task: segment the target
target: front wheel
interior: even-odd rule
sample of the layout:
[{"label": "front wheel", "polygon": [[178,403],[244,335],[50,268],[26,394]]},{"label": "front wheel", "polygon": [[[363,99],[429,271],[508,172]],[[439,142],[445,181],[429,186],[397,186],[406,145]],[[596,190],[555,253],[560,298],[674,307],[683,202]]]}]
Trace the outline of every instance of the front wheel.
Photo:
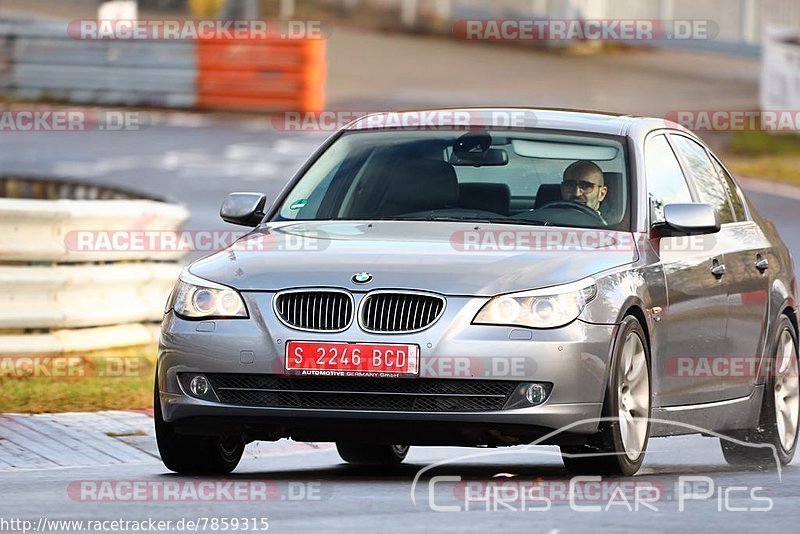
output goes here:
[{"label": "front wheel", "polygon": [[396,465],[401,463],[406,457],[410,447],[399,445],[386,445],[355,443],[337,442],[336,445],[338,453],[343,460],[348,463],[362,465]]},{"label": "front wheel", "polygon": [[589,438],[586,444],[578,447],[561,447],[562,459],[569,472],[579,475],[615,475],[630,476],[638,472],[643,462],[649,438],[651,409],[650,353],[644,330],[636,318],[629,316],[624,319],[615,338],[610,377],[602,412],[603,420],[600,424],[598,433]]},{"label": "front wheel", "polygon": [[240,462],[244,451],[245,445],[243,438],[239,436],[224,437],[180,435],[175,432],[172,424],[164,421],[161,408],[158,385],[157,380],[154,389],[154,417],[156,440],[162,461],[169,470],[182,474],[220,475],[232,472]]},{"label": "front wheel", "polygon": [[[785,466],[792,461],[797,447],[800,416],[800,384],[797,335],[793,325],[787,316],[783,316],[778,324],[776,348],[769,361],[768,374],[758,428],[730,436],[744,444],[735,442],[725,438],[720,438],[723,455],[728,463],[735,466],[776,467],[776,461]],[[769,446],[748,446],[747,443]]]}]

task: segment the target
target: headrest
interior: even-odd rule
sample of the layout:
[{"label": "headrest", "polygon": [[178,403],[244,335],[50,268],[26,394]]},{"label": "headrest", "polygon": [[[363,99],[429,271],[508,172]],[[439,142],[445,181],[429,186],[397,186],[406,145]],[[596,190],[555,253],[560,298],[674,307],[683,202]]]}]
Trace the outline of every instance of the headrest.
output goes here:
[{"label": "headrest", "polygon": [[601,204],[600,210],[606,220],[610,223],[615,224],[621,219],[625,211],[625,186],[622,173],[612,172],[606,172],[604,175],[605,184],[608,189],[607,195],[605,199]]},{"label": "headrest", "polygon": [[560,201],[562,200],[561,189],[561,184],[542,184],[538,190],[534,205],[534,209],[538,209],[547,204],[554,202]]},{"label": "headrest", "polygon": [[384,202],[384,214],[390,215],[403,213],[455,207],[458,201],[459,191],[457,176],[453,166],[442,160],[425,159],[401,164],[392,171]]},{"label": "headrest", "polygon": [[507,184],[495,183],[465,183],[460,185],[459,205],[464,208],[471,209],[477,209],[487,211],[504,215],[508,215],[510,206],[510,189]]}]

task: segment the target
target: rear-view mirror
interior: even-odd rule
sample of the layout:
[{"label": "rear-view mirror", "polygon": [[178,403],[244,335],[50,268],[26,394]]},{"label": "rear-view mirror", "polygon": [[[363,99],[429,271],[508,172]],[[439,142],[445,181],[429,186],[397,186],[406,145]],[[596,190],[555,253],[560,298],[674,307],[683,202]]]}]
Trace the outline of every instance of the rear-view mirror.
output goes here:
[{"label": "rear-view mirror", "polygon": [[721,228],[714,208],[711,204],[693,203],[689,204],[669,204],[664,207],[664,222],[657,224],[654,228],[659,235],[665,237],[695,235],[704,235],[718,233]]},{"label": "rear-view mirror", "polygon": [[223,220],[229,223],[244,226],[248,226],[253,227],[258,226],[265,215],[266,199],[265,195],[260,193],[238,192],[229,195],[222,205],[220,211],[220,215]]}]

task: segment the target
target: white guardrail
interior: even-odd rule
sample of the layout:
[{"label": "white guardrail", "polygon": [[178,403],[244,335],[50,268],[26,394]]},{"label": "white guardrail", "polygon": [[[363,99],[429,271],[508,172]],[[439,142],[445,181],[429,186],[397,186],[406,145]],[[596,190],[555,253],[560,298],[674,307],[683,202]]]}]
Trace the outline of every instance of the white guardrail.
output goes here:
[{"label": "white guardrail", "polygon": [[39,354],[86,351],[147,344],[157,340],[157,324],[162,319],[165,302],[182,268],[180,261],[185,252],[170,252],[103,249],[86,251],[77,245],[77,236],[82,233],[101,233],[150,231],[177,232],[190,216],[183,206],[146,199],[51,200],[31,198],[8,198],[8,194],[0,194],[0,264],[0,354]]},{"label": "white guardrail", "polygon": [[109,236],[116,231],[175,231],[188,217],[186,210],[180,206],[149,200],[45,200],[0,198],[0,262],[35,261],[46,261],[62,263],[138,260],[179,260],[185,253],[176,252],[112,250],[108,247],[97,246],[94,251],[82,246],[83,239],[97,231]]}]

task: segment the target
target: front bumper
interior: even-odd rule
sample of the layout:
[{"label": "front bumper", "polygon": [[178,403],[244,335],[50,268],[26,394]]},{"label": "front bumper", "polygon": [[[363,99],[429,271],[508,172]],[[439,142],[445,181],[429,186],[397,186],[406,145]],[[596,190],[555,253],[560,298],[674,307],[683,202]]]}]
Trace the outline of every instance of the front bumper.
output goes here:
[{"label": "front bumper", "polygon": [[[578,320],[563,328],[547,330],[471,325],[474,315],[487,302],[486,298],[449,297],[443,317],[430,328],[414,334],[376,335],[364,332],[354,323],[347,331],[334,334],[300,332],[283,325],[272,313],[272,293],[244,293],[250,319],[203,321],[188,321],[168,312],[162,326],[157,377],[164,419],[180,431],[205,434],[244,434],[256,439],[278,439],[284,437],[312,441],[334,441],[341,435],[352,438],[359,431],[369,432],[373,440],[380,436],[395,443],[422,444],[483,444],[523,442],[566,428],[564,436],[594,434],[601,412],[608,374],[607,369],[615,326],[591,324]],[[554,384],[546,402],[534,407],[468,412],[282,408],[226,404],[189,397],[178,382],[178,373],[215,373],[283,375],[286,341],[333,341],[416,344],[420,347],[420,378],[432,379],[543,382]]]}]

